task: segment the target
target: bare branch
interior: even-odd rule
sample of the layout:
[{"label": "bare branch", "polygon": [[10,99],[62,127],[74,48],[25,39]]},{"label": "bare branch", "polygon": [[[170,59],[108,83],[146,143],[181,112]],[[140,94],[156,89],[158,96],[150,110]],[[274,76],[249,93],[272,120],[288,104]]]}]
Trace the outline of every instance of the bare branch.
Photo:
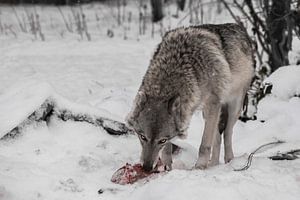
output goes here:
[{"label": "bare branch", "polygon": [[253,19],[251,19],[251,17],[247,14],[243,8],[243,6],[239,4],[236,0],[234,0],[234,4],[238,7],[236,8],[239,8],[240,12],[246,17],[249,22],[253,25],[254,23]]},{"label": "bare branch", "polygon": [[239,18],[235,15],[228,4],[225,0],[220,0],[224,5],[225,7],[228,11],[234,20],[239,24],[241,24],[241,22]]},{"label": "bare branch", "polygon": [[255,22],[257,22],[262,28],[264,32],[267,32],[267,28],[265,24],[261,18],[259,17],[255,11],[254,6],[253,8],[253,4],[251,0],[245,0],[245,2],[247,6],[249,9],[249,11]]}]

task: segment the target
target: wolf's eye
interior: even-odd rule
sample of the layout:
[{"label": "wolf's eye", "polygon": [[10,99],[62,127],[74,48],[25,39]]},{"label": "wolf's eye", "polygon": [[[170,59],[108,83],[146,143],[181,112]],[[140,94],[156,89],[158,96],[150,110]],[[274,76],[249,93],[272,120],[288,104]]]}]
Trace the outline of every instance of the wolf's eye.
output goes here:
[{"label": "wolf's eye", "polygon": [[140,134],[139,133],[140,138],[145,141],[147,141],[147,138],[144,136]]},{"label": "wolf's eye", "polygon": [[160,140],[159,142],[157,143],[162,144],[166,143],[167,140],[165,139]]}]

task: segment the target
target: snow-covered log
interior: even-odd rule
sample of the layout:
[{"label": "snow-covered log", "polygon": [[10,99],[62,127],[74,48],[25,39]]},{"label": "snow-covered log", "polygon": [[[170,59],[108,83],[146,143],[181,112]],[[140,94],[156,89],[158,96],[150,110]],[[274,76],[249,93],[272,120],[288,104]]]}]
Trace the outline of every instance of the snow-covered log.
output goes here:
[{"label": "snow-covered log", "polygon": [[42,105],[19,124],[11,130],[5,134],[1,139],[10,137],[14,137],[20,133],[23,128],[31,124],[44,121],[48,124],[50,118],[55,117],[60,119],[64,121],[70,120],[75,121],[86,122],[91,124],[95,126],[103,128],[108,134],[115,135],[133,134],[133,131],[128,128],[124,123],[120,122],[110,119],[104,117],[91,115],[90,113],[77,113],[67,108],[62,108],[57,101],[53,98],[47,98]]},{"label": "snow-covered log", "polygon": [[44,122],[48,123],[51,118],[55,117],[64,121],[68,120],[86,122],[98,127],[102,128],[108,133],[112,135],[120,135],[134,133],[124,123],[111,119],[112,117],[103,110],[101,110],[85,105],[72,102],[56,93],[50,85],[43,83],[38,84],[34,81],[23,85],[16,85],[10,88],[0,96],[0,139],[17,136],[25,126],[26,127],[35,123]]}]

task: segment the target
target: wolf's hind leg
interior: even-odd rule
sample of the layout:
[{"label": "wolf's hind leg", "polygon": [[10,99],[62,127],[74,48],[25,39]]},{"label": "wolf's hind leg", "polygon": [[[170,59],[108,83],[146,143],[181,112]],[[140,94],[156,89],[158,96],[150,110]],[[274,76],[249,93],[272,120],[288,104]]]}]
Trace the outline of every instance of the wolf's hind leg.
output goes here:
[{"label": "wolf's hind leg", "polygon": [[228,103],[228,119],[224,133],[224,148],[225,152],[224,159],[225,163],[226,163],[230,162],[233,158],[234,156],[232,146],[232,140],[233,128],[240,114],[243,103],[244,96],[245,96],[242,91],[240,95],[241,96],[239,96],[233,100]]},{"label": "wolf's hind leg", "polygon": [[165,146],[163,150],[162,151],[162,157],[161,155],[162,163],[166,166],[166,170],[171,170],[172,168],[172,143],[168,142]]},{"label": "wolf's hind leg", "polygon": [[220,150],[222,137],[220,136],[223,134],[227,124],[228,116],[228,106],[229,105],[226,104],[222,105],[220,118],[219,120],[217,133],[215,133],[215,139],[214,143],[213,150],[210,163],[209,164],[210,166],[214,166],[219,164]]}]

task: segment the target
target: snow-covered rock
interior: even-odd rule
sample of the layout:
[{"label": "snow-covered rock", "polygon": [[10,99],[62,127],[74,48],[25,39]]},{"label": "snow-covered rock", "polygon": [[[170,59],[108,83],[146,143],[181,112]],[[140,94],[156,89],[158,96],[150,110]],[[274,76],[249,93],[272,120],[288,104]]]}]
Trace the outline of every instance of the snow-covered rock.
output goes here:
[{"label": "snow-covered rock", "polygon": [[300,96],[300,65],[289,65],[291,66],[286,66],[278,68],[278,69],[269,76],[265,81],[265,83],[270,83],[273,85],[272,90],[272,94],[277,97],[281,99],[287,100],[294,96]]}]

